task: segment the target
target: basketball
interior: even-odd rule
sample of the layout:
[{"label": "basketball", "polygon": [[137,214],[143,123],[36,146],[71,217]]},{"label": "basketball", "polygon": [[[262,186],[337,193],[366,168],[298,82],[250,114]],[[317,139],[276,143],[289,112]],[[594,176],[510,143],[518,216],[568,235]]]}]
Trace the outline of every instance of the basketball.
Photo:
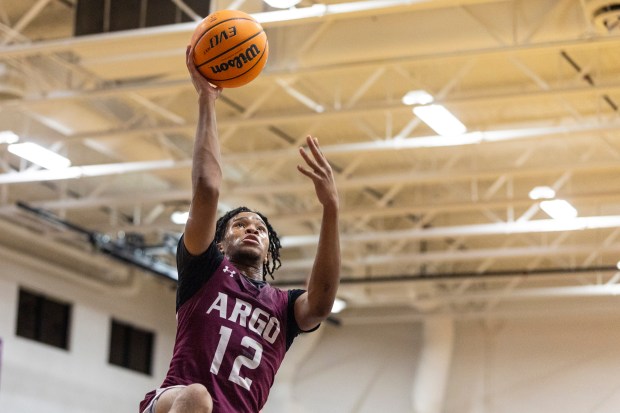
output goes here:
[{"label": "basketball", "polygon": [[261,25],[247,13],[235,10],[221,10],[210,14],[201,21],[194,31],[190,43],[194,47],[193,60],[200,73],[212,83],[223,88],[233,88],[242,86],[254,80],[261,72],[266,63],[268,56],[268,44],[266,35]]}]

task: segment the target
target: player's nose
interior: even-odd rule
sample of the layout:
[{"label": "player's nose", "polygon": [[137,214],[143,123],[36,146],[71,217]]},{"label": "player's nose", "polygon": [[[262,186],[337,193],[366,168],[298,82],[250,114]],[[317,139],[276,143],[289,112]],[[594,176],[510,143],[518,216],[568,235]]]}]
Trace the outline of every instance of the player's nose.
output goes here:
[{"label": "player's nose", "polygon": [[257,226],[253,224],[250,224],[246,226],[246,233],[258,234],[258,230]]}]

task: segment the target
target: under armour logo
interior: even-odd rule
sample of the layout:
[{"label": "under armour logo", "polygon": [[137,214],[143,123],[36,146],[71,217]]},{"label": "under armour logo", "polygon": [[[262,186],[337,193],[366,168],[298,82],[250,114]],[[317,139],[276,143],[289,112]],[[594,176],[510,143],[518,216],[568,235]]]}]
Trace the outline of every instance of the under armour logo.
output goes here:
[{"label": "under armour logo", "polygon": [[228,266],[225,266],[223,270],[224,273],[229,273],[230,277],[233,277],[236,272],[237,271],[231,270],[230,270]]}]

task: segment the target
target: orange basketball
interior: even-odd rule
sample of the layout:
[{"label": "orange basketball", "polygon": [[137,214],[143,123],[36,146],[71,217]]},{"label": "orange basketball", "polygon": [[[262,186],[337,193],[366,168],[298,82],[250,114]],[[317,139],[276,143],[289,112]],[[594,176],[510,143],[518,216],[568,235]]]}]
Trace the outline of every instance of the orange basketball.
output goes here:
[{"label": "orange basketball", "polygon": [[192,35],[191,43],[194,47],[193,60],[197,68],[211,83],[224,88],[233,88],[247,84],[258,76],[264,67],[268,57],[268,44],[266,35],[262,27],[256,20],[246,13],[235,10],[221,10],[213,13],[204,18],[199,24]]}]

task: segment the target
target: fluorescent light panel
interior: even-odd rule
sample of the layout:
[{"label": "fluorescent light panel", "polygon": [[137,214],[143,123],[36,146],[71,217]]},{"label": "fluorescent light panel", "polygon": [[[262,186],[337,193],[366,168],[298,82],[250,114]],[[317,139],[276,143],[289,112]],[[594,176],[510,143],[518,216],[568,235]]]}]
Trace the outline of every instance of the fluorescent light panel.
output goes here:
[{"label": "fluorescent light panel", "polygon": [[292,7],[298,4],[302,0],[264,0],[265,3],[274,8],[280,8],[284,9]]},{"label": "fluorescent light panel", "polygon": [[262,24],[295,20],[320,17],[325,15],[327,11],[327,5],[315,4],[309,7],[299,8],[293,8],[275,11],[259,13],[256,13],[252,15],[258,22]]},{"label": "fluorescent light panel", "polygon": [[451,136],[464,134],[467,130],[464,124],[458,120],[455,116],[442,105],[434,104],[435,105],[417,106],[413,108],[413,113],[437,133],[442,136]]},{"label": "fluorescent light panel", "polygon": [[30,142],[23,143],[19,143],[8,145],[8,151],[30,162],[50,170],[55,169],[66,168],[70,166],[71,164],[70,160],[37,144]]},{"label": "fluorescent light panel", "polygon": [[405,5],[408,6],[412,4],[412,1],[421,2],[427,2],[428,0],[365,0],[344,3],[330,4],[314,4],[309,7],[303,7],[299,8],[293,7],[282,10],[251,14],[260,23],[269,23],[321,17],[340,14],[361,12],[384,9],[392,7],[396,7]]},{"label": "fluorescent light panel", "polygon": [[548,214],[551,218],[559,220],[563,220],[576,218],[578,214],[577,210],[568,202],[566,200],[558,199],[553,200],[548,200],[540,202],[540,206],[542,210]]}]

